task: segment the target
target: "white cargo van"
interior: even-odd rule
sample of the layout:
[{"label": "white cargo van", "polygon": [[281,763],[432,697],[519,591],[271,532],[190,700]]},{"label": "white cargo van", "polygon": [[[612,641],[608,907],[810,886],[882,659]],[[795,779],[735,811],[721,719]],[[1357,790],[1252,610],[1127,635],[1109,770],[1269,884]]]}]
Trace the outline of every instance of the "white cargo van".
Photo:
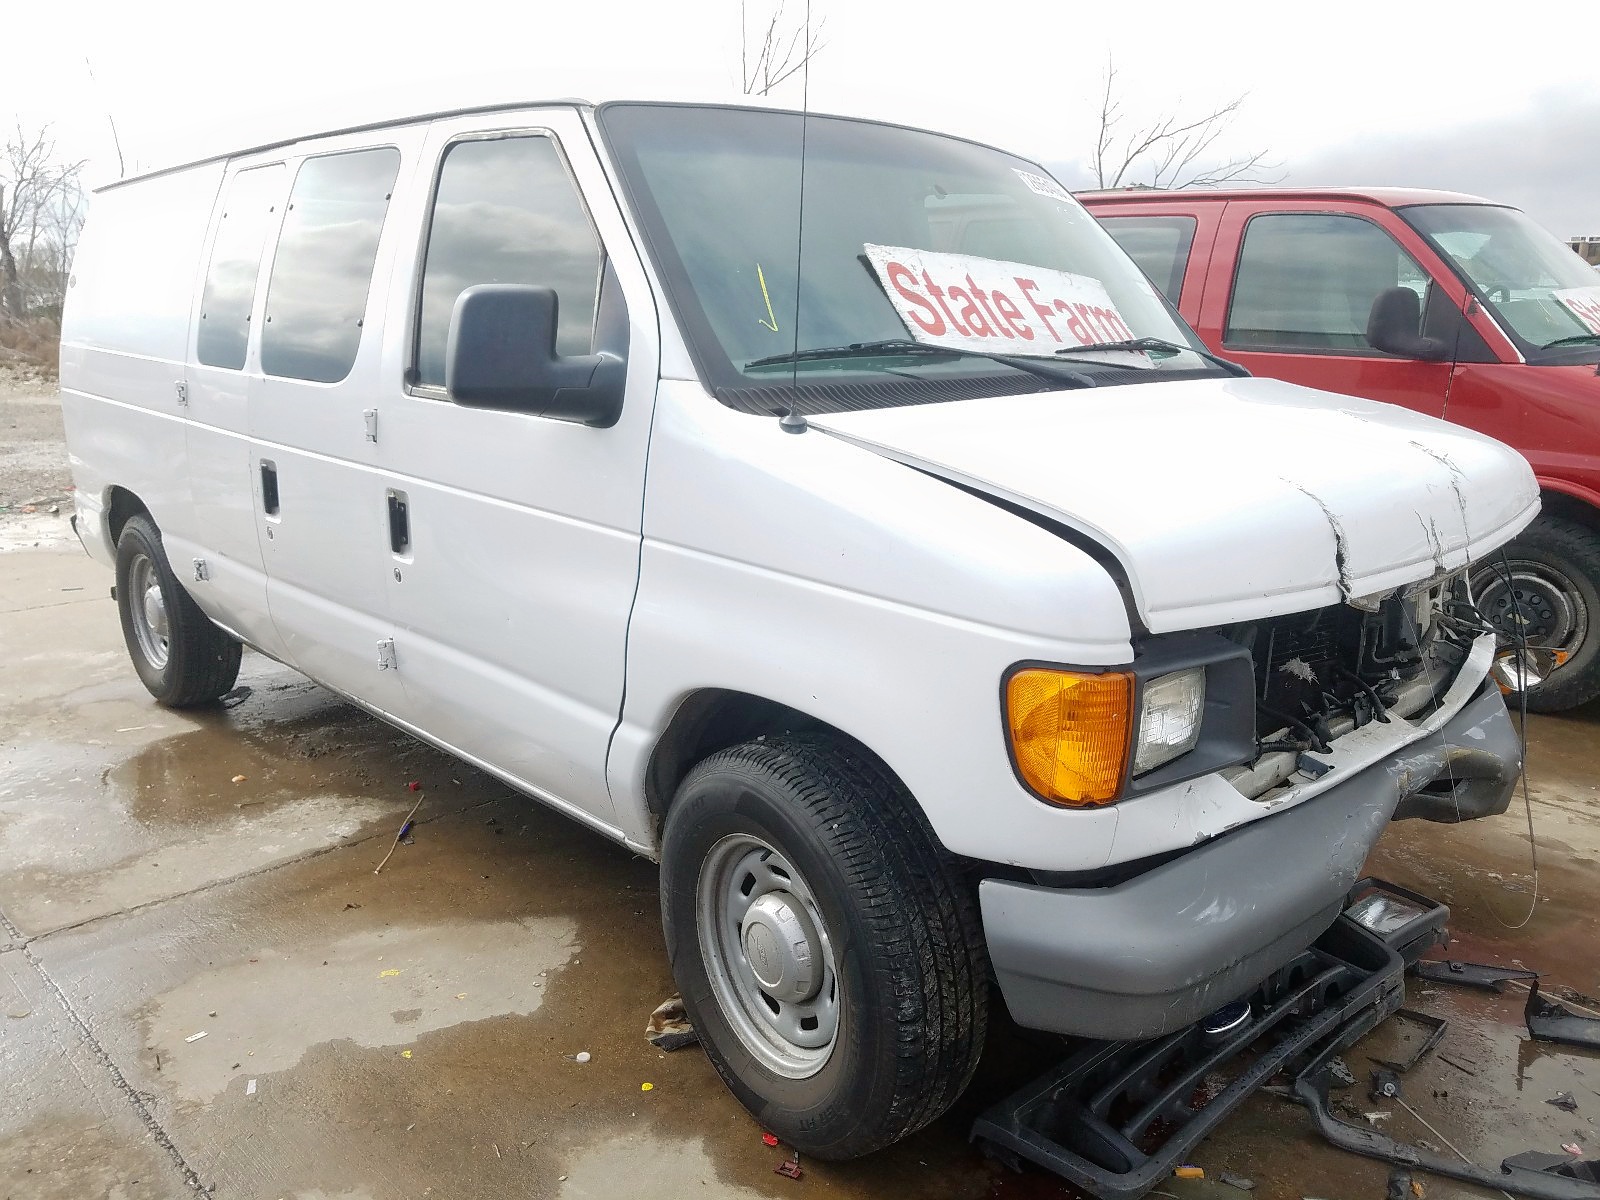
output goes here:
[{"label": "white cargo van", "polygon": [[1022,1025],[1099,1040],[1156,1037],[1238,1001],[1336,921],[1368,850],[1394,816],[1455,820],[1504,811],[1521,750],[1488,670],[1496,638],[1474,610],[1463,572],[1525,527],[1539,504],[1527,463],[1491,439],[1395,408],[1250,377],[1210,356],[1116,245],[1038,164],[971,141],[872,122],[749,107],[567,102],[441,113],[316,134],[127,180],[97,192],[66,302],[61,376],[82,541],[110,567],[133,665],[162,704],[203,705],[229,690],[248,645],[659,863],[667,953],[709,1055],[740,1100],[804,1153],[843,1158],[879,1148],[939,1115],[970,1080],[996,1000]]}]

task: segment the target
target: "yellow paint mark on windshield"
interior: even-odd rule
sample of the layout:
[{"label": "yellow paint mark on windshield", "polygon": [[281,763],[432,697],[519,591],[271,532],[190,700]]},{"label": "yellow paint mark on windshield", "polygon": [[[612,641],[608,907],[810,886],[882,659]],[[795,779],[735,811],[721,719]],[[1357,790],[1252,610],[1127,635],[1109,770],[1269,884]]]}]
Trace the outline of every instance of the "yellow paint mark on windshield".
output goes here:
[{"label": "yellow paint mark on windshield", "polygon": [[758,323],[776,333],[779,329],[773,310],[764,276],[764,272],[760,263],[758,261],[757,266],[758,279],[766,306],[767,319],[758,319]]}]

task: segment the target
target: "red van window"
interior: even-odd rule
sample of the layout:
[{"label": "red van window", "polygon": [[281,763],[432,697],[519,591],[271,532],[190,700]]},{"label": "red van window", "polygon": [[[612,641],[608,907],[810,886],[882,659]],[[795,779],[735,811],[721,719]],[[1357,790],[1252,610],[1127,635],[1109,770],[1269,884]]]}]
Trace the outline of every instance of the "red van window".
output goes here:
[{"label": "red van window", "polygon": [[1100,222],[1171,303],[1178,305],[1183,280],[1197,228],[1197,220],[1190,215],[1101,217]]},{"label": "red van window", "polygon": [[1384,290],[1403,285],[1415,289],[1425,306],[1430,280],[1418,263],[1376,224],[1355,216],[1312,213],[1260,214],[1249,221],[1240,254],[1224,339],[1227,344],[1248,347],[1349,351],[1373,354],[1364,336],[1373,300]]}]

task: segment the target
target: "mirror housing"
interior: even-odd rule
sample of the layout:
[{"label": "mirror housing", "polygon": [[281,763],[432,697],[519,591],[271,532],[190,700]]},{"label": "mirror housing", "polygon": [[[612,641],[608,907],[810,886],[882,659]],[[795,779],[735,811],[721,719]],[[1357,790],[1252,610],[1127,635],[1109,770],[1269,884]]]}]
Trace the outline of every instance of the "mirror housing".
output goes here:
[{"label": "mirror housing", "polygon": [[452,314],[446,349],[446,391],[453,402],[462,406],[520,412],[601,427],[613,425],[621,413],[626,373],[627,321],[614,275],[607,262],[597,314],[595,354],[562,357],[556,350],[559,298],[552,288],[517,284],[486,284],[469,287],[458,296]]},{"label": "mirror housing", "polygon": [[1422,322],[1421,302],[1416,292],[1409,287],[1398,286],[1381,291],[1375,298],[1369,316],[1365,337],[1371,347],[1385,353],[1412,359],[1434,361],[1446,359],[1449,355],[1449,346],[1440,339],[1423,336],[1420,331]]}]

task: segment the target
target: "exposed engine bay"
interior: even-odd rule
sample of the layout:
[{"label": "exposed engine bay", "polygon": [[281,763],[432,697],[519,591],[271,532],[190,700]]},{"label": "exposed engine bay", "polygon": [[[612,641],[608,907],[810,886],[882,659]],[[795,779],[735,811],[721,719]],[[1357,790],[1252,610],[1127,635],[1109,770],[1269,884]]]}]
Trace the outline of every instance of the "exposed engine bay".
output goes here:
[{"label": "exposed engine bay", "polygon": [[1417,716],[1438,703],[1477,639],[1492,629],[1473,604],[1464,573],[1459,573],[1393,593],[1276,618],[1222,627],[1215,631],[1250,649],[1254,663],[1257,737],[1254,762],[1225,773],[1244,795],[1265,800],[1296,770],[1316,776],[1320,763],[1315,755],[1327,753],[1336,739],[1370,724]]}]

